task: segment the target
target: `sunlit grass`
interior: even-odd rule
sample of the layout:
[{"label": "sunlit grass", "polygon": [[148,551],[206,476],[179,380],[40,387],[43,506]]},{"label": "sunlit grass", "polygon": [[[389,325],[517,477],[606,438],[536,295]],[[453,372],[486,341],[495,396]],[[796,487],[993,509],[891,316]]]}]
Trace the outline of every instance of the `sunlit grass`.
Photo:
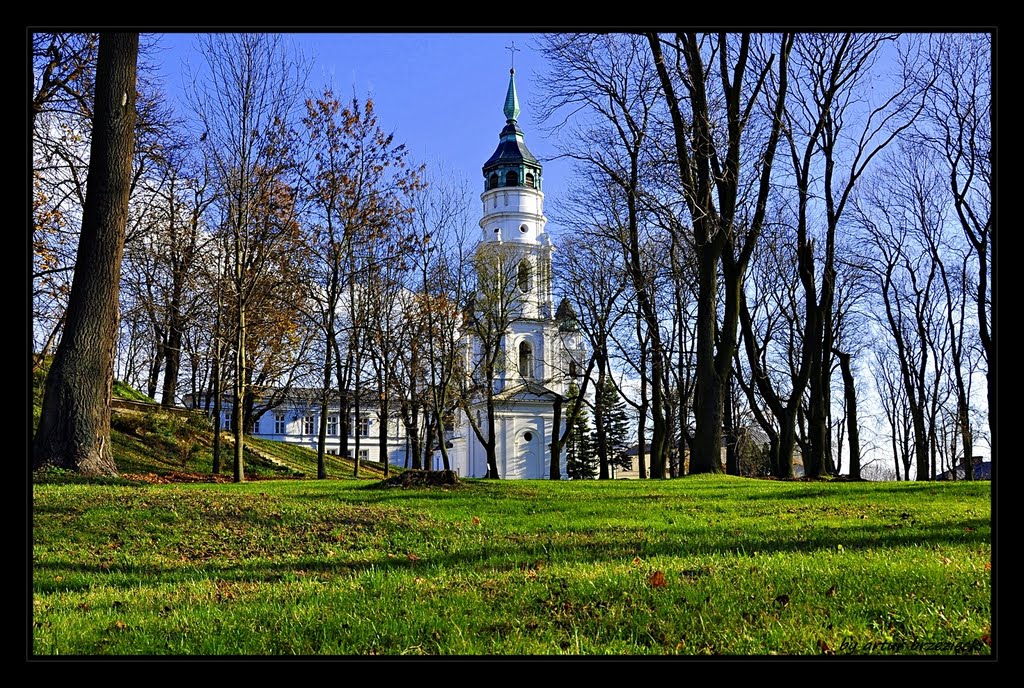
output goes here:
[{"label": "sunlit grass", "polygon": [[229,485],[34,485],[33,653],[39,654],[309,655],[422,654],[814,654],[842,652],[893,654],[988,654],[991,612],[989,484],[790,483],[722,477],[693,477],[671,481],[558,482],[536,481],[502,482],[469,481],[458,489],[375,489],[366,481],[279,481]]}]

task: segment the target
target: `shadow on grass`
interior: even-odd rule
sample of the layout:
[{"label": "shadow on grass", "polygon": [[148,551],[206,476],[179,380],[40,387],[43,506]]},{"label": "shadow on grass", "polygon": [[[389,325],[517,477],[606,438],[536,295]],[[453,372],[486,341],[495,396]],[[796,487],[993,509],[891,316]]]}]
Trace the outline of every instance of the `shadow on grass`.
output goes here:
[{"label": "shadow on grass", "polygon": [[[92,564],[36,562],[34,592],[44,594],[88,589],[96,586],[122,588],[218,579],[271,583],[295,577],[299,571],[354,576],[370,571],[423,571],[456,570],[486,574],[523,568],[537,561],[594,565],[628,563],[635,555],[643,558],[689,556],[748,556],[756,552],[760,556],[782,553],[812,553],[845,549],[845,556],[857,556],[857,550],[929,548],[953,545],[989,546],[988,519],[972,519],[959,522],[897,527],[890,524],[816,528],[800,527],[774,538],[754,538],[695,528],[674,528],[659,532],[657,540],[626,541],[622,528],[599,528],[584,530],[500,535],[489,541],[465,543],[456,553],[418,555],[415,560],[399,556],[355,557],[351,560],[304,557],[279,561],[267,560],[236,562],[219,558],[172,569],[149,565]],[[53,581],[58,576],[73,576],[72,580]],[[47,574],[44,581],[37,580],[40,574]]]}]

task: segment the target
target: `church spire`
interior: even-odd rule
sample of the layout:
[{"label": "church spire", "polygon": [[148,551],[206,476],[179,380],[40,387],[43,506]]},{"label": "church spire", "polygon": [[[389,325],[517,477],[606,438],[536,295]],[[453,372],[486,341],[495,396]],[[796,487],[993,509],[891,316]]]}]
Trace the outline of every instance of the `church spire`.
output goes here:
[{"label": "church spire", "polygon": [[513,122],[517,120],[520,110],[515,84],[514,77],[515,70],[511,67],[510,72],[510,79],[503,110],[506,117],[509,122]]}]

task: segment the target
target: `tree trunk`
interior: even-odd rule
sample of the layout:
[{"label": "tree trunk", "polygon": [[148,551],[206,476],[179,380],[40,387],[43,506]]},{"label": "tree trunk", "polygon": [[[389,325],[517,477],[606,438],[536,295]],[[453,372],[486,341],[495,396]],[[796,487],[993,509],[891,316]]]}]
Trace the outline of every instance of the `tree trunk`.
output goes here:
[{"label": "tree trunk", "polygon": [[110,406],[116,338],[120,270],[126,229],[136,115],[136,70],[139,34],[101,33],[96,76],[95,113],[92,134],[87,192],[75,270],[66,317],[65,332],[53,360],[45,387],[42,413],[34,444],[33,467],[50,465],[73,470],[88,476],[117,475],[110,445]]},{"label": "tree trunk", "polygon": [[722,384],[715,367],[714,352],[717,311],[717,254],[709,245],[699,247],[699,273],[697,335],[697,374],[695,416],[697,421],[693,450],[690,457],[690,473],[721,473],[722,388]]},{"label": "tree trunk", "polygon": [[326,448],[326,436],[329,408],[329,395],[332,385],[333,331],[333,312],[329,317],[327,344],[325,355],[321,393],[320,424],[317,448],[317,479],[327,479],[325,452]]},{"label": "tree trunk", "polygon": [[735,425],[734,408],[732,393],[732,375],[730,375],[726,384],[726,388],[724,400],[724,420],[726,439],[726,470],[727,474],[736,476],[740,475],[737,448],[737,430]]},{"label": "tree trunk", "polygon": [[382,464],[383,473],[386,479],[389,475],[389,469],[390,463],[388,453],[388,431],[389,421],[388,417],[389,405],[387,394],[385,393],[381,395],[379,420],[378,441],[378,448],[379,460]]},{"label": "tree trunk", "polygon": [[607,436],[605,422],[605,407],[603,395],[606,376],[605,370],[606,364],[602,353],[598,363],[598,378],[594,409],[598,457],[599,461],[599,480],[605,480],[610,479],[608,455]]},{"label": "tree trunk", "polygon": [[[244,481],[244,405],[245,401],[246,335],[246,326],[245,309],[241,292],[239,292],[237,300],[237,308],[236,359],[232,413],[232,429],[234,438],[233,459],[233,480],[237,483]],[[236,269],[236,278],[241,286],[242,265],[239,259]]]},{"label": "tree trunk", "polygon": [[[486,455],[488,467],[488,478],[496,479],[500,479],[496,459],[496,442],[495,419],[495,406],[493,398],[493,383],[488,381],[489,389],[487,396],[487,424],[488,440],[485,444]],[[493,372],[488,376],[488,380],[493,380]]]},{"label": "tree trunk", "polygon": [[214,358],[212,375],[214,431],[213,462],[212,470],[215,475],[219,475],[221,471],[221,438],[222,410],[221,406],[222,396],[222,341],[221,322],[222,318],[221,267],[220,257],[218,254],[217,269],[217,282],[216,289],[217,299],[214,329]]},{"label": "tree trunk", "polygon": [[146,393],[151,399],[155,399],[161,369],[162,369],[165,352],[165,342],[163,329],[157,326],[154,329],[154,352],[153,359],[150,365],[147,378],[147,388]]},{"label": "tree trunk", "polygon": [[561,443],[559,440],[561,433],[561,425],[562,407],[563,401],[561,395],[558,395],[553,404],[553,417],[551,434],[550,453],[549,480],[560,480],[560,465]]},{"label": "tree trunk", "polygon": [[182,341],[184,326],[181,310],[181,293],[180,278],[176,277],[171,300],[169,306],[168,335],[165,353],[164,377],[161,400],[161,405],[165,407],[174,407],[180,366]]},{"label": "tree trunk", "polygon": [[848,442],[850,454],[850,467],[849,474],[852,479],[857,480],[861,479],[859,433],[857,415],[857,403],[855,386],[851,366],[851,355],[834,349],[834,352],[839,359],[841,371],[844,383],[844,389],[847,411],[847,421]]},{"label": "tree trunk", "polygon": [[644,338],[640,336],[641,324],[639,318],[637,323],[638,335],[638,342],[640,346],[640,406],[638,416],[638,459],[641,479],[648,479],[646,433],[647,415],[649,403],[647,391],[648,383],[646,375],[647,363],[646,348],[643,344]]}]

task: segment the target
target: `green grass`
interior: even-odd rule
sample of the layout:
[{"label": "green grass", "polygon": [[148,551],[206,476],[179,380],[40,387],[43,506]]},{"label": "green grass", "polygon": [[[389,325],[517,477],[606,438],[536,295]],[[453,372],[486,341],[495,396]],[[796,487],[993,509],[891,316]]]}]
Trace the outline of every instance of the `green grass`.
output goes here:
[{"label": "green grass", "polygon": [[372,482],[291,480],[239,484],[116,485],[34,484],[32,652],[37,655],[252,655],[757,654],[990,654],[990,496],[990,483],[796,483],[699,476],[669,481],[503,482],[469,481],[458,489],[372,489]]},{"label": "green grass", "polygon": [[112,390],[112,395],[117,398],[143,402],[156,403],[154,399],[138,390],[119,380],[114,380]]}]

